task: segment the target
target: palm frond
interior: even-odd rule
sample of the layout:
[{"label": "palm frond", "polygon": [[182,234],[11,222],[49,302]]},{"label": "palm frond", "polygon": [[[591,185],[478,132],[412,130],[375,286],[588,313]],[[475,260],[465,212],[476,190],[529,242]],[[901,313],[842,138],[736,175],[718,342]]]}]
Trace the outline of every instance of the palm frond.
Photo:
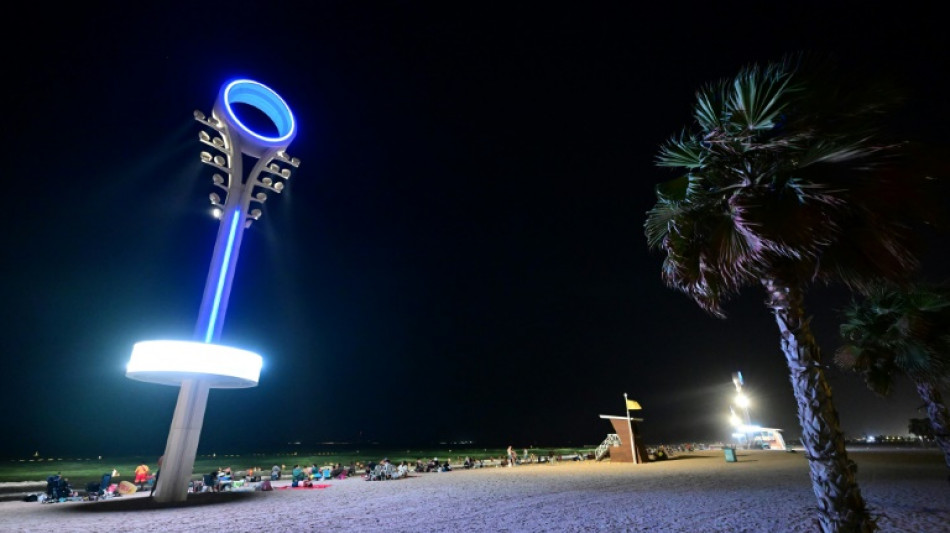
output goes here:
[{"label": "palm frond", "polygon": [[861,374],[870,388],[880,394],[888,394],[897,376],[906,375],[915,381],[940,382],[950,378],[950,343],[945,332],[950,328],[950,301],[944,288],[913,285],[903,288],[891,285],[881,285],[873,288],[862,301],[853,301],[842,313],[844,321],[838,329],[844,344],[836,352],[835,362],[841,367]]},{"label": "palm frond", "polygon": [[700,141],[684,132],[679,135],[672,137],[665,143],[661,147],[658,155],[656,161],[657,166],[664,167],[671,167],[693,169],[701,167],[703,152]]},{"label": "palm frond", "polygon": [[724,98],[726,83],[722,81],[716,84],[711,84],[696,93],[697,102],[694,108],[694,116],[700,129],[706,132],[710,132],[723,129],[726,115],[725,102]]},{"label": "palm frond", "polygon": [[[707,85],[696,93],[693,124],[660,145],[655,165],[683,169],[679,177],[656,186],[656,206],[648,211],[644,229],[649,247],[666,254],[662,274],[665,283],[690,295],[700,306],[719,316],[722,302],[748,285],[759,285],[757,277],[781,276],[786,282],[804,287],[809,284],[839,282],[862,294],[884,280],[903,281],[918,267],[913,225],[925,220],[917,198],[921,180],[893,169],[917,169],[905,160],[889,157],[907,146],[885,140],[879,128],[885,102],[876,102],[872,84],[849,78],[848,73],[811,57],[795,54],[775,63],[744,68],[733,78]],[[887,366],[874,367],[875,377],[886,374]]]},{"label": "palm frond", "polygon": [[793,101],[793,96],[801,91],[802,87],[792,84],[793,72],[786,70],[781,63],[763,68],[755,66],[745,69],[735,78],[728,101],[728,105],[733,114],[733,120],[741,124],[744,130],[755,131],[771,129],[776,125],[778,118]]}]

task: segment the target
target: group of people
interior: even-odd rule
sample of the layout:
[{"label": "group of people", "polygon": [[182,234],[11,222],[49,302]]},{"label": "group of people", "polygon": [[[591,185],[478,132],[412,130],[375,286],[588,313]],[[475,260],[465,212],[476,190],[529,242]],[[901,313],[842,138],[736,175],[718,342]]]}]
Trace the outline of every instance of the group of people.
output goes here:
[{"label": "group of people", "polygon": [[445,461],[440,463],[438,457],[435,457],[426,462],[421,459],[417,460],[414,471],[419,473],[426,472],[447,472],[452,470],[452,467],[450,463],[450,459],[445,459]]},{"label": "group of people", "polygon": [[230,466],[225,467],[219,467],[208,474],[204,476],[204,483],[207,489],[201,489],[215,492],[219,492],[223,490],[227,490],[234,486],[236,482],[241,482],[248,483],[261,481],[261,467],[250,467],[245,471],[234,474]]},{"label": "group of people", "polygon": [[[315,464],[301,466],[295,463],[291,472],[292,480],[292,486],[310,486],[314,480],[329,478],[332,479],[345,479],[346,477],[356,475],[356,464],[344,465],[337,463],[320,468]],[[283,469],[275,464],[271,472],[271,480],[279,480]]]},{"label": "group of people", "polygon": [[395,466],[388,458],[384,458],[378,463],[371,461],[364,467],[364,472],[363,479],[369,481],[397,479],[408,477],[410,468],[408,461],[403,461]]},{"label": "group of people", "polygon": [[[312,486],[313,482],[320,479],[343,479],[361,474],[365,480],[396,479],[407,477],[411,471],[416,473],[447,472],[452,470],[451,459],[447,458],[442,461],[437,457],[427,460],[417,459],[414,466],[407,460],[394,465],[388,458],[383,458],[380,462],[370,461],[365,465],[358,462],[345,465],[338,463],[322,467],[316,464],[306,465],[294,464],[290,473],[293,486]],[[223,467],[215,470],[205,477],[208,490],[216,491],[227,490],[235,480],[230,467]],[[521,458],[512,446],[508,446],[505,457],[500,459],[500,465],[511,467],[517,464],[533,462],[536,458],[525,449]],[[251,467],[242,477],[245,482],[260,481],[263,470],[258,467]],[[286,465],[274,465],[270,471],[269,480],[274,481],[281,480],[286,471]],[[466,457],[460,466],[465,469],[484,467],[485,461]],[[136,483],[147,481],[149,473],[148,467],[143,464],[136,471]],[[494,457],[489,462],[494,463]]]}]

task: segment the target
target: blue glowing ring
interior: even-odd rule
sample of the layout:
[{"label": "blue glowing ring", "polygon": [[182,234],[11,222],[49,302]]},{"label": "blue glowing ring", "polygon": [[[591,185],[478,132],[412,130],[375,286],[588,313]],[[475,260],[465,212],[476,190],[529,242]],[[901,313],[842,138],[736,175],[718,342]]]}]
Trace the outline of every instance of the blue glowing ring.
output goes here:
[{"label": "blue glowing ring", "polygon": [[[278,94],[268,87],[258,82],[245,79],[233,80],[224,86],[221,98],[229,121],[260,142],[273,145],[289,144],[296,132],[296,127],[294,117],[288,105]],[[232,108],[233,103],[243,103],[254,107],[264,113],[273,123],[277,127],[278,137],[265,136],[253,131],[240,121]]]}]

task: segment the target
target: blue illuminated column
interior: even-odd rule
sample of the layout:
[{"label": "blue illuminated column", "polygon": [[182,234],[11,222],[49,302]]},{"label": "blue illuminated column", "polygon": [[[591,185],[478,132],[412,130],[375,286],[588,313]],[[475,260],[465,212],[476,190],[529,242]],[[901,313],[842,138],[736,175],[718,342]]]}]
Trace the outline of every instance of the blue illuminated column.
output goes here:
[{"label": "blue illuminated column", "polygon": [[[195,341],[148,341],[135,344],[127,370],[127,377],[143,381],[181,386],[154,495],[159,502],[185,501],[192,472],[210,388],[236,388],[257,386],[262,360],[257,354],[218,345],[228,305],[228,301],[244,231],[263,214],[259,208],[250,208],[254,203],[263,204],[269,192],[280,193],[300,160],[288,156],[286,150],[296,133],[294,117],[283,99],[268,87],[252,80],[234,80],[222,86],[210,118],[196,110],[195,119],[205,127],[199,134],[199,140],[210,148],[200,153],[202,162],[216,168],[212,183],[224,193],[215,192],[210,194],[214,215],[221,219],[194,334]],[[269,118],[277,133],[267,136],[248,127],[237,112],[238,104],[255,108]],[[244,173],[245,156],[253,165],[249,172]]]}]

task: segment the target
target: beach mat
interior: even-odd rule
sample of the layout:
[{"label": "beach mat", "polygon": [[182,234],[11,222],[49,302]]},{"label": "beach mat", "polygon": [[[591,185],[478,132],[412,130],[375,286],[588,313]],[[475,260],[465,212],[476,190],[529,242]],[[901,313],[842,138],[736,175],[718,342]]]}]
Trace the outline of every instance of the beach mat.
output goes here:
[{"label": "beach mat", "polygon": [[315,484],[308,486],[300,485],[296,487],[289,486],[275,487],[275,490],[297,490],[302,489],[306,490],[311,489],[322,489],[327,488],[331,486],[330,484]]}]

